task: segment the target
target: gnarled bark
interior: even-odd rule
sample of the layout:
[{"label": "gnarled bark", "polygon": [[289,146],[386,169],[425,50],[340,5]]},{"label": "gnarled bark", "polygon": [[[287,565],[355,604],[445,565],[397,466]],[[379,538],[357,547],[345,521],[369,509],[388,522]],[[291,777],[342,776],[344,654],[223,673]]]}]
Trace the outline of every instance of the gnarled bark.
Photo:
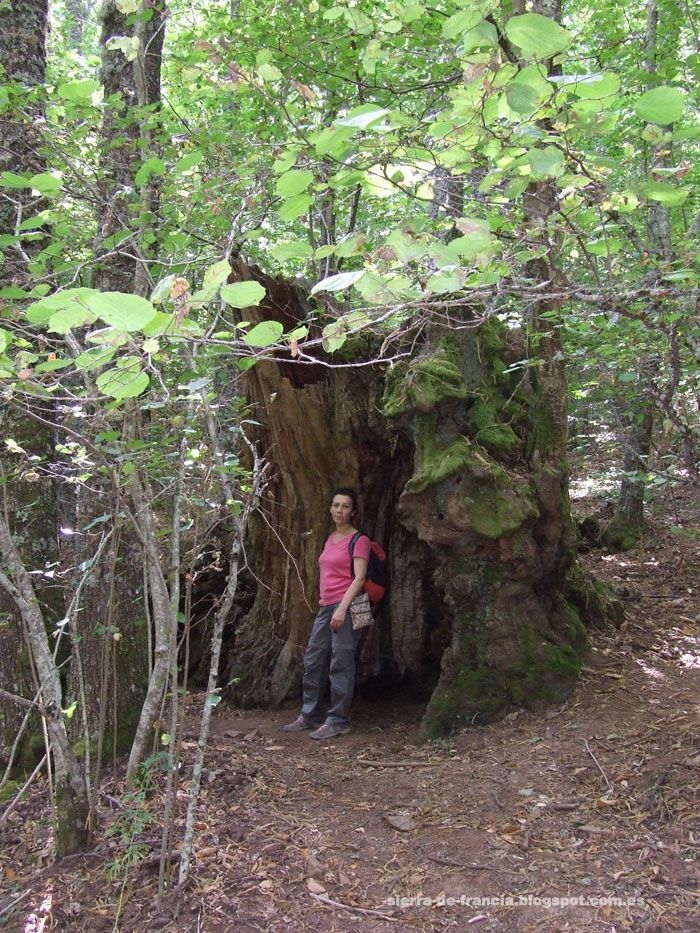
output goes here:
[{"label": "gnarled bark", "polygon": [[[575,538],[568,510],[566,471],[558,433],[550,430],[554,416],[547,411],[547,430],[537,425],[542,413],[536,389],[506,369],[525,352],[523,338],[491,319],[485,325],[452,332],[433,327],[416,359],[388,370],[366,367],[337,369],[283,361],[258,363],[244,378],[263,451],[276,467],[263,507],[267,520],[254,526],[251,545],[259,588],[254,608],[238,630],[229,676],[235,680],[234,696],[243,704],[275,704],[298,691],[302,657],[317,599],[317,557],[327,531],[326,495],[335,485],[354,484],[365,507],[362,527],[388,549],[391,586],[364,659],[372,671],[393,672],[431,696],[423,725],[427,734],[441,734],[470,723],[493,719],[515,704],[534,708],[567,695],[575,684],[586,639],[584,621],[602,621],[603,600],[589,599],[574,562]],[[255,273],[269,293],[266,306],[246,311],[246,318],[280,320],[288,327],[305,316],[304,298],[286,283]],[[236,273],[243,279],[251,272],[240,266]]]}]

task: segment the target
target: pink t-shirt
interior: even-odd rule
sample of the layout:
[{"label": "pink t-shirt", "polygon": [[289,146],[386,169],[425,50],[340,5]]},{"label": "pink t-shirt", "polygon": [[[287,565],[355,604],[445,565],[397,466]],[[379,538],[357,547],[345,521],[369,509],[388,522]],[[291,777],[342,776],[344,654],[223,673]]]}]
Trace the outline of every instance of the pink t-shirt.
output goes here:
[{"label": "pink t-shirt", "polygon": [[[336,604],[341,602],[354,577],[351,571],[351,565],[349,551],[349,545],[353,535],[349,535],[334,544],[330,535],[319,558],[320,572],[320,606],[326,606]],[[370,552],[370,539],[365,535],[361,535],[356,541],[353,552],[354,557],[368,559]]]}]

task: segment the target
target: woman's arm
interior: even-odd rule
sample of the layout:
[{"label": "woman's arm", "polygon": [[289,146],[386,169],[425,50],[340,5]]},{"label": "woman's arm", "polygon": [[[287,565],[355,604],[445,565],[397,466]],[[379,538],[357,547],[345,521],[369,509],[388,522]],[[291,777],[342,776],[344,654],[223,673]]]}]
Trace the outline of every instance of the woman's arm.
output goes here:
[{"label": "woman's arm", "polygon": [[354,557],[353,562],[354,579],[345,594],[343,599],[334,612],[330,622],[330,626],[333,631],[338,631],[343,624],[350,605],[357,595],[361,594],[366,577],[368,563],[367,559],[359,557]]}]

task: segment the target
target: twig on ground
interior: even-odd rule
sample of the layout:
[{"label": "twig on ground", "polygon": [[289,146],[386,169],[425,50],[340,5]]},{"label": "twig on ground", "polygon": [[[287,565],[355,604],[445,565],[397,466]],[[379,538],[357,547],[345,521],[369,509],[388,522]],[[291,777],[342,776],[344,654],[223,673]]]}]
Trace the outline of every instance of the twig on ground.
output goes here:
[{"label": "twig on ground", "polygon": [[601,773],[604,779],[609,790],[613,789],[611,784],[605,772],[588,744],[588,742],[584,737],[583,741],[588,752],[594,761]]},{"label": "twig on ground", "polygon": [[31,785],[45,763],[47,758],[45,753],[41,760],[20,790],[19,790],[14,798],[0,817],[0,825],[6,822],[22,798],[22,796]]},{"label": "twig on ground", "polygon": [[377,910],[350,906],[334,900],[326,896],[309,892],[311,897],[328,906],[332,906],[352,912],[364,914],[379,917],[390,922],[399,922],[397,918]]},{"label": "twig on ground", "polygon": [[30,888],[11,900],[5,905],[0,909],[0,917],[1,917],[8,913],[31,893]]},{"label": "twig on ground", "polygon": [[411,767],[436,767],[444,762],[438,761],[429,762],[427,761],[396,761],[396,762],[381,760],[373,760],[358,758],[355,760],[362,766],[369,767],[388,768]]}]

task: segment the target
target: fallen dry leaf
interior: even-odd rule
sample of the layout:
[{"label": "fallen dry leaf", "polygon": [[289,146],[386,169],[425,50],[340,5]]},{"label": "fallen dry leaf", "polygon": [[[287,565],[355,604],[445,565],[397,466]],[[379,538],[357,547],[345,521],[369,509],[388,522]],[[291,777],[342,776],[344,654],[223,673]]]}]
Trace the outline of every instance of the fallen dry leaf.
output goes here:
[{"label": "fallen dry leaf", "polygon": [[410,815],[398,814],[385,815],[385,819],[391,826],[401,832],[408,832],[414,829],[416,824],[412,817]]},{"label": "fallen dry leaf", "polygon": [[305,866],[307,874],[312,877],[318,877],[323,875],[324,868],[321,862],[313,855],[308,855],[305,861]]}]

